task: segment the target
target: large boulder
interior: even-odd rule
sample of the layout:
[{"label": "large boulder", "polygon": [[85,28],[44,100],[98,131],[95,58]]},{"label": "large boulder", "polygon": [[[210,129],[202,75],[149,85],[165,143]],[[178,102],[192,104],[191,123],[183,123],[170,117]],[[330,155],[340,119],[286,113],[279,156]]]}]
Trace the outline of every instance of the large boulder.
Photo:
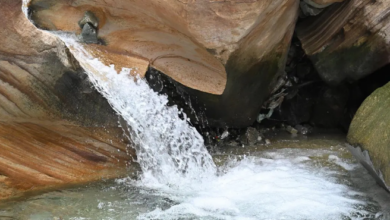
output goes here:
[{"label": "large boulder", "polygon": [[138,74],[143,77],[149,66],[162,72],[178,84],[179,90],[191,96],[196,110],[204,109],[210,125],[242,127],[253,123],[277,76],[283,72],[286,56],[294,29],[298,12],[299,0],[249,1],[211,1],[207,0],[195,1],[164,0],[158,1],[132,0],[128,1],[122,0],[108,1],[102,0],[92,1],[80,0],[70,1],[32,0],[29,5],[29,15],[38,27],[48,30],[58,30],[80,34],[81,29],[78,23],[88,10],[98,18],[98,35],[100,44],[86,45],[84,47],[107,64],[115,64],[116,68],[129,67],[138,70]]},{"label": "large boulder", "polygon": [[374,92],[366,99],[357,112],[350,126],[348,134],[348,142],[352,145],[351,149],[353,153],[371,173],[383,187],[390,191],[390,110],[390,82],[388,84],[378,89]]},{"label": "large boulder", "polygon": [[91,86],[84,72],[62,42],[52,35],[39,30],[26,18],[21,9],[23,2],[12,0],[1,0],[0,5],[0,13],[2,17],[0,21],[0,158],[0,199],[4,199],[14,196],[19,196],[23,192],[66,184],[85,182],[99,179],[116,177],[124,174],[128,162],[133,154],[131,149],[127,155],[127,143],[123,141],[122,132],[117,123],[118,118],[106,100],[96,91]]},{"label": "large boulder", "polygon": [[386,0],[351,0],[340,3],[335,3],[319,15],[313,18],[307,19],[299,23],[296,28],[297,34],[302,43],[303,48],[309,57],[323,80],[329,84],[335,85],[345,80],[357,80],[372,73],[390,62],[390,21],[390,1]]}]

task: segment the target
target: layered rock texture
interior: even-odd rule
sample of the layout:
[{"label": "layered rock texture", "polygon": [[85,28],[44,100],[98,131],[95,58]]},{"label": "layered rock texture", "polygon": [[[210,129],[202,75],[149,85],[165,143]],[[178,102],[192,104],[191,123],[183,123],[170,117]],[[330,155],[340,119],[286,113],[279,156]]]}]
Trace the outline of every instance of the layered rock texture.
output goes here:
[{"label": "layered rock texture", "polygon": [[297,25],[297,30],[298,36],[302,43],[302,47],[310,58],[323,80],[330,84],[334,85],[346,80],[357,80],[371,73],[389,63],[390,59],[390,1],[386,0],[379,0],[375,1],[367,0],[351,0],[333,4],[319,15],[313,18],[304,21]]},{"label": "layered rock texture", "polygon": [[22,192],[56,186],[62,184],[77,183],[95,180],[105,177],[114,177],[123,174],[131,155],[126,153],[126,144],[122,139],[122,133],[117,124],[118,118],[104,98],[92,88],[83,71],[62,43],[52,35],[39,30],[29,22],[21,10],[22,1],[2,0],[0,4],[0,13],[2,18],[0,22],[0,158],[0,199],[21,195]]},{"label": "layered rock texture", "polygon": [[68,1],[32,0],[29,5],[29,16],[39,28],[50,30],[58,30],[80,34],[81,30],[78,23],[87,11],[92,12],[97,18],[99,22],[97,29],[100,44],[85,45],[87,49],[107,64],[114,64],[118,70],[124,67],[136,68],[142,77],[149,66],[162,72],[178,84],[178,90],[191,96],[195,109],[205,111],[209,123],[218,126],[226,125],[240,127],[252,124],[256,117],[277,76],[283,72],[286,57],[298,12],[299,0],[249,1],[244,0],[226,1],[212,0],[190,1],[169,0],[157,1],[134,0],[128,1],[119,0],[109,1],[100,0],[94,1],[80,0]]},{"label": "layered rock texture", "polygon": [[388,84],[378,89],[367,98],[357,112],[351,124],[348,135],[348,141],[355,147],[360,149],[353,149],[354,153],[377,180],[377,181],[390,192],[390,116],[389,112],[390,106],[390,82]]}]

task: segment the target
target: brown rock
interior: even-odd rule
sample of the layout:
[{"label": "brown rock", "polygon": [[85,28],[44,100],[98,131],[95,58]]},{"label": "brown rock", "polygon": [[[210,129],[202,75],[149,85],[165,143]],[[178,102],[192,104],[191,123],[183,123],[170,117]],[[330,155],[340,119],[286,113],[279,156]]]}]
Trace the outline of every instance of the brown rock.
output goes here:
[{"label": "brown rock", "polygon": [[125,176],[127,173],[126,166],[131,160],[131,156],[127,154],[126,146],[121,139],[122,130],[118,128],[117,129],[89,128],[71,125],[67,125],[62,122],[0,122],[0,172],[2,176],[0,179],[0,200],[22,195],[21,193],[28,191],[61,186],[68,184],[81,183],[88,182],[105,178],[115,178],[119,176]]},{"label": "brown rock", "polygon": [[334,4],[317,17],[301,22],[297,27],[297,34],[302,43],[303,48],[312,61],[323,80],[330,84],[337,84],[344,80],[357,80],[373,72],[388,63],[390,58],[390,21],[390,2],[386,0],[370,1],[372,0],[352,0]]},{"label": "brown rock", "polygon": [[[251,1],[221,1],[217,0],[187,1],[174,1],[170,0],[156,1],[133,0],[129,1],[118,0],[111,2],[99,0],[89,5],[87,1],[78,0],[70,2],[66,1],[33,0],[29,6],[31,17],[37,26],[44,29],[69,31],[79,34],[80,28],[77,23],[83,16],[86,11],[90,11],[99,19],[98,36],[106,45],[89,45],[85,47],[92,52],[97,48],[104,53],[103,60],[111,64],[115,64],[118,69],[125,67],[137,68],[146,71],[148,65],[162,72],[182,85],[182,89],[197,99],[199,105],[204,106],[211,123],[240,127],[249,125],[255,120],[264,99],[268,95],[270,85],[278,74],[283,71],[285,59],[297,16],[299,0]],[[127,63],[118,60],[117,56],[135,60]]]},{"label": "brown rock", "polygon": [[97,91],[85,92],[89,87],[88,79],[62,42],[52,35],[36,29],[26,18],[21,10],[22,1],[2,0],[0,4],[0,13],[3,19],[0,20],[0,91],[0,199],[4,199],[14,196],[20,196],[23,192],[67,184],[85,182],[105,178],[113,178],[124,174],[126,165],[134,151],[128,155],[126,151],[127,144],[122,140],[122,130],[118,128],[117,122],[118,118],[107,102]]}]

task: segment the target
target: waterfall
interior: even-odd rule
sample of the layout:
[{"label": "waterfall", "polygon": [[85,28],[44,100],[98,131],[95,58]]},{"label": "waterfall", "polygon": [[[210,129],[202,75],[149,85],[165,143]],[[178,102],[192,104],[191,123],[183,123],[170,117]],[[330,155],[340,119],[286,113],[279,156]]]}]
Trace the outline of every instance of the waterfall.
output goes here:
[{"label": "waterfall", "polygon": [[[164,203],[170,206],[163,208],[157,206],[142,213],[136,208],[132,213],[136,219],[208,219],[212,220],[219,219],[229,220],[234,219],[290,219],[294,220],[309,219],[351,219],[356,220],[365,218],[378,219],[387,215],[374,208],[375,203],[367,199],[366,195],[353,189],[346,184],[349,180],[339,178],[341,171],[343,178],[347,177],[345,170],[361,173],[357,168],[356,164],[343,162],[332,150],[310,150],[294,149],[266,150],[261,154],[254,156],[231,156],[225,165],[221,166],[219,174],[211,156],[204,146],[202,137],[189,123],[184,113],[175,106],[167,107],[168,98],[150,89],[145,79],[131,75],[138,69],[124,68],[118,74],[113,65],[107,66],[89,53],[78,41],[77,35],[66,33],[50,32],[60,37],[83,68],[96,89],[105,97],[121,119],[119,123],[135,149],[137,154],[137,160],[142,170],[139,180],[118,179],[113,190],[122,185],[129,186],[129,198],[123,199],[122,191],[118,191],[119,197],[114,205],[111,201],[103,202],[99,201],[94,219],[129,219],[127,211],[146,201],[130,193],[146,194],[147,198],[156,199],[163,198]],[[115,205],[119,207],[116,214],[123,214],[122,218],[102,217],[101,209],[108,208],[103,213],[109,217],[115,210]],[[329,157],[327,162],[333,165],[325,168],[314,158]],[[72,199],[70,207],[75,207],[78,213],[83,210],[82,206],[92,202],[83,202],[75,206]],[[22,11],[27,16],[27,6],[30,0],[23,0]],[[69,219],[88,219],[83,217]],[[127,208],[121,210],[121,204]],[[184,115],[183,120],[178,115]],[[48,203],[53,203],[51,199]]]},{"label": "waterfall", "polygon": [[[134,69],[128,68],[124,68],[119,74],[114,68],[114,66],[107,66],[91,55],[77,41],[77,37],[69,34],[56,34],[62,39],[89,76],[89,79],[98,90],[109,102],[112,107],[126,122],[128,126],[122,126],[134,145],[137,155],[137,161],[140,165],[143,172],[143,178],[153,179],[161,184],[179,187],[177,183],[183,184],[186,182],[201,181],[208,176],[214,176],[216,169],[215,165],[210,155],[204,145],[202,136],[192,127],[188,123],[189,119],[175,106],[167,107],[168,100],[166,96],[157,94],[150,88],[145,80],[138,77],[133,77],[130,73]],[[184,115],[184,119],[179,119],[179,114]]]}]

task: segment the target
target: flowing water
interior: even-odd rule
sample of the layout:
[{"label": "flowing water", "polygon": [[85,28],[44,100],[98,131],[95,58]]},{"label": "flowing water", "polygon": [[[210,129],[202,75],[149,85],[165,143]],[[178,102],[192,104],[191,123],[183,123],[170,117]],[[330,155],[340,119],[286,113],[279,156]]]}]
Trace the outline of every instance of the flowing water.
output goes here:
[{"label": "flowing water", "polygon": [[121,220],[134,219],[201,219],[213,220],[226,219],[290,220],[374,219],[390,219],[390,196],[376,184],[363,167],[354,160],[343,145],[345,143],[330,136],[320,138],[313,137],[303,140],[276,138],[269,147],[262,145],[251,147],[230,148],[225,146],[213,153],[214,161],[219,165],[218,174],[206,182],[184,183],[180,189],[161,184],[151,186],[136,178],[125,178],[54,191],[28,198],[8,205],[0,210],[0,219],[7,216],[11,219],[47,220],[60,219],[82,220],[87,219]]},{"label": "flowing water", "polygon": [[177,116],[181,113],[176,106],[167,107],[167,97],[159,95],[151,90],[144,79],[130,76],[131,69],[124,69],[118,75],[113,66],[108,67],[92,56],[79,44],[73,35],[59,35],[82,65],[96,88],[104,95],[115,110],[126,122],[128,126],[122,126],[135,146],[142,174],[136,178],[129,178],[77,188],[47,193],[12,205],[5,209],[3,215],[11,214],[18,219],[173,219],[287,219],[291,220],[350,219],[388,219],[387,208],[382,205],[390,203],[386,193],[375,184],[362,167],[350,158],[345,159],[345,149],[339,143],[334,146],[326,142],[320,142],[314,150],[305,141],[301,140],[298,147],[289,146],[290,142],[278,142],[281,146],[266,150],[264,146],[251,149],[231,148],[229,153],[227,146],[213,155],[214,159],[219,165],[217,169],[212,157],[205,148],[202,137],[188,123],[186,118],[181,119]]},{"label": "flowing water", "polygon": [[[131,75],[136,69],[124,69],[118,74],[113,66],[106,66],[84,49],[75,36],[57,33],[70,49],[75,57],[86,71],[91,81],[126,123],[123,128],[135,147],[142,174],[135,178],[128,178],[50,192],[21,201],[6,205],[0,213],[0,219],[88,219],[255,219],[287,219],[291,220],[350,219],[389,219],[388,210],[383,204],[389,204],[390,200],[385,192],[376,185],[361,166],[352,159],[343,157],[345,149],[340,146],[330,146],[325,143],[315,149],[306,148],[301,140],[299,149],[288,147],[271,150],[261,146],[261,150],[253,149],[243,152],[233,149],[229,152],[219,151],[212,156],[208,153],[198,132],[190,126],[186,117],[180,119],[178,115],[183,114],[176,106],[167,107],[167,97],[159,95],[151,90],[145,80]],[[214,161],[218,162],[219,166],[215,165]]]}]

